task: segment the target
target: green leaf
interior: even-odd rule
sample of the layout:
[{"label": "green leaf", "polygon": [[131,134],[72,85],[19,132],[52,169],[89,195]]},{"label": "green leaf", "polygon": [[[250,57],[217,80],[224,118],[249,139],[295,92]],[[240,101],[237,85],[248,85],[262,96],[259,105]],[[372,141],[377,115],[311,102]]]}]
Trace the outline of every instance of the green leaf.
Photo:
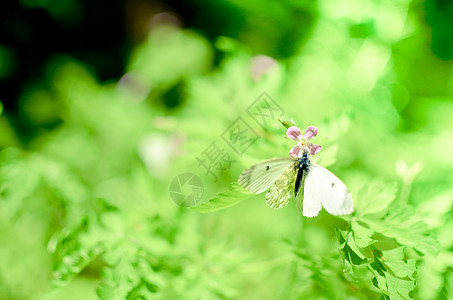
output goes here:
[{"label": "green leaf", "polygon": [[415,287],[415,281],[411,280],[405,280],[397,277],[388,272],[386,272],[386,279],[388,288],[388,292],[391,300],[403,299],[408,300],[414,298],[410,295]]},{"label": "green leaf", "polygon": [[416,270],[416,260],[412,259],[404,260],[405,255],[404,254],[404,247],[399,247],[391,250],[382,251],[382,257],[383,263],[388,269],[392,271],[395,276],[402,278],[408,278],[412,280],[415,278],[413,276]]},{"label": "green leaf", "polygon": [[109,262],[109,266],[103,270],[103,282],[97,291],[100,299],[147,299],[154,298],[158,288],[157,283],[161,285],[165,284],[162,274],[158,274],[153,270],[153,266],[149,261],[151,254],[138,248],[136,244],[132,244],[125,240],[118,244],[118,247],[110,250],[110,252],[115,252],[113,256],[118,257],[113,261]]},{"label": "green leaf", "polygon": [[[415,287],[415,280],[413,280],[412,275],[415,271],[415,260],[410,260],[406,263],[402,260],[398,260],[403,255],[403,247],[402,247],[382,252],[383,257],[380,252],[375,252],[375,261],[369,265],[369,269],[373,276],[373,283],[383,294],[384,299],[387,297],[392,300],[403,299],[412,299],[412,294]],[[388,261],[386,261],[384,257],[386,254],[388,258],[396,259],[394,266],[398,266],[394,269],[398,274],[398,275],[391,269],[387,266]]]},{"label": "green leaf", "polygon": [[286,128],[288,129],[289,128],[292,126],[296,126],[294,122],[286,120],[282,120],[278,119],[281,124]]},{"label": "green leaf", "polygon": [[[438,246],[436,240],[426,234],[428,229],[426,224],[417,217],[414,208],[395,204],[390,207],[396,192],[394,184],[390,189],[378,185],[370,186],[368,191],[361,191],[365,199],[359,199],[359,208],[356,216],[352,216],[351,225],[349,231],[339,231],[340,251],[344,254],[346,261],[354,271],[354,266],[358,266],[357,261],[362,266],[366,265],[373,278],[371,283],[382,292],[381,299],[412,299],[415,286],[415,275],[417,268],[415,259],[407,259],[405,249],[418,251],[424,254],[436,253]],[[403,246],[395,248],[395,241]],[[380,252],[381,248],[388,249]],[[373,202],[377,204],[372,206]]]},{"label": "green leaf", "polygon": [[398,261],[391,261],[385,262],[385,265],[398,277],[403,278],[407,277],[410,279],[414,279],[413,276],[416,270],[416,260],[414,259],[410,259],[405,262],[400,260]]},{"label": "green leaf", "polygon": [[375,239],[371,238],[374,233],[374,231],[362,225],[354,219],[351,222],[351,229],[354,233],[354,240],[358,247],[364,248],[371,245],[375,243],[376,241]]},{"label": "green leaf", "polygon": [[190,209],[196,211],[205,213],[212,212],[224,209],[237,204],[243,200],[247,199],[255,195],[255,194],[249,192],[244,189],[238,184],[233,182],[231,183],[232,189],[226,191],[218,194],[218,196],[210,199],[206,202],[198,206],[190,207]]},{"label": "green leaf", "polygon": [[387,294],[388,290],[385,278],[385,272],[384,274],[385,269],[382,265],[379,260],[376,259],[375,261],[368,266],[368,268],[373,276],[373,277],[372,281],[374,286],[380,290],[385,294]]},{"label": "green leaf", "polygon": [[355,211],[357,216],[372,216],[376,218],[384,216],[387,212],[390,204],[394,199],[397,191],[397,187],[396,183],[392,184],[384,184],[380,183],[371,185],[365,187],[360,191],[355,204]]},{"label": "green leaf", "polygon": [[389,250],[383,250],[382,252],[382,256],[384,260],[385,261],[389,261],[400,260],[404,258],[404,247],[399,247]]},{"label": "green leaf", "polygon": [[453,252],[449,251],[445,249],[441,249],[437,257],[430,255],[425,256],[423,261],[419,267],[417,271],[418,295],[420,299],[439,299],[439,295],[444,288],[445,290],[445,285],[448,284],[445,280],[445,276],[449,274],[453,268]]},{"label": "green leaf", "polygon": [[20,210],[26,198],[33,197],[38,189],[41,178],[40,171],[35,169],[30,159],[26,158],[24,153],[22,151],[11,148],[0,152],[0,157],[6,161],[1,163],[0,170],[0,195],[1,199],[6,201],[7,206],[3,208],[2,214],[8,217],[13,216]]},{"label": "green leaf", "polygon": [[356,245],[355,241],[352,235],[352,232],[347,232],[336,228],[336,231],[339,237],[340,246],[340,250],[347,261],[354,265],[358,265],[362,264],[366,261],[367,257],[362,253],[362,249]]},{"label": "green leaf", "polygon": [[411,247],[424,254],[430,253],[435,255],[438,251],[439,244],[432,236],[426,235],[427,229],[427,225],[422,221],[418,220],[415,216],[415,212],[414,208],[407,206],[395,206],[390,211],[386,219],[380,220],[375,220],[363,218],[359,218],[360,221],[367,224],[369,228],[383,235],[396,240],[400,244],[406,246]]}]

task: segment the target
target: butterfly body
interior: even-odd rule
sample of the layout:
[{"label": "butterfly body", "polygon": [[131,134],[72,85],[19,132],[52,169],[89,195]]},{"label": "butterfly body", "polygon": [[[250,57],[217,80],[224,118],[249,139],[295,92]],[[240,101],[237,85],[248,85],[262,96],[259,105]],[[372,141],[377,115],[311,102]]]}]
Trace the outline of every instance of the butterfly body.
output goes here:
[{"label": "butterfly body", "polygon": [[252,193],[261,193],[268,189],[266,196],[266,203],[273,208],[280,208],[286,206],[290,200],[294,197],[297,207],[302,214],[307,217],[313,217],[318,215],[323,206],[330,213],[334,215],[341,215],[353,213],[353,204],[351,195],[343,182],[327,169],[317,164],[310,161],[309,153],[305,150],[300,157],[292,157],[278,158],[258,163],[243,171],[238,180],[239,184]]},{"label": "butterfly body", "polygon": [[298,159],[298,170],[296,179],[295,184],[295,197],[297,198],[300,188],[303,183],[303,181],[304,177],[308,174],[310,165],[310,160],[308,156],[308,152],[304,151],[302,156]]}]

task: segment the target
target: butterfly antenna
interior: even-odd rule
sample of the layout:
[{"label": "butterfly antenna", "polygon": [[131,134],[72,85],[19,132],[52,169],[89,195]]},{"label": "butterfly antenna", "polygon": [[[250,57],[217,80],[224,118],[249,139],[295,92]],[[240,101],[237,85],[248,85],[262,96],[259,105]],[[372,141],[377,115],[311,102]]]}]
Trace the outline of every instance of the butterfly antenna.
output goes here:
[{"label": "butterfly antenna", "polygon": [[288,140],[291,141],[293,140],[291,139],[287,136],[286,135],[282,135],[283,138]]},{"label": "butterfly antenna", "polygon": [[326,136],[325,138],[320,141],[320,142],[324,142],[329,139],[330,139],[330,136]]}]

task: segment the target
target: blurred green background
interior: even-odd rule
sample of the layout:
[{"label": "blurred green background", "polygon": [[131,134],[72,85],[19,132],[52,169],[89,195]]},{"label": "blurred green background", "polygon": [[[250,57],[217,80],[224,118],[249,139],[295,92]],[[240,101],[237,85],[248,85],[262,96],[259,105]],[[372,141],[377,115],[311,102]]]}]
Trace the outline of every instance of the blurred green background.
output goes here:
[{"label": "blurred green background", "polygon": [[[453,299],[453,154],[453,2],[441,0],[412,1],[330,0],[303,1],[157,1],[19,0],[0,4],[0,299]],[[286,130],[277,120],[293,120],[302,130],[311,124],[319,128],[315,142],[324,146],[316,160],[342,178],[353,194],[356,210],[353,216],[335,217],[323,212],[315,219],[303,219],[293,203],[277,211],[266,206],[264,194],[251,196],[234,184],[242,170],[261,160],[287,156],[293,144],[283,138]],[[197,176],[199,183],[180,181],[184,173]]]}]

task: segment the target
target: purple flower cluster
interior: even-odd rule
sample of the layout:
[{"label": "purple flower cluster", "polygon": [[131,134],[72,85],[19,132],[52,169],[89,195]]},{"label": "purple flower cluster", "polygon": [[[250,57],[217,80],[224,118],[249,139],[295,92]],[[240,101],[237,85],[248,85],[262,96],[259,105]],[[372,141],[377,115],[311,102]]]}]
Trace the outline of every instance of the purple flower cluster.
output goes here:
[{"label": "purple flower cluster", "polygon": [[310,139],[314,138],[317,134],[317,128],[313,126],[309,126],[305,131],[302,136],[301,132],[297,126],[292,126],[287,129],[287,136],[293,140],[298,142],[289,152],[290,157],[299,157],[303,154],[303,149],[305,149],[311,154],[309,155],[314,155],[321,151],[322,146],[309,142]]}]

